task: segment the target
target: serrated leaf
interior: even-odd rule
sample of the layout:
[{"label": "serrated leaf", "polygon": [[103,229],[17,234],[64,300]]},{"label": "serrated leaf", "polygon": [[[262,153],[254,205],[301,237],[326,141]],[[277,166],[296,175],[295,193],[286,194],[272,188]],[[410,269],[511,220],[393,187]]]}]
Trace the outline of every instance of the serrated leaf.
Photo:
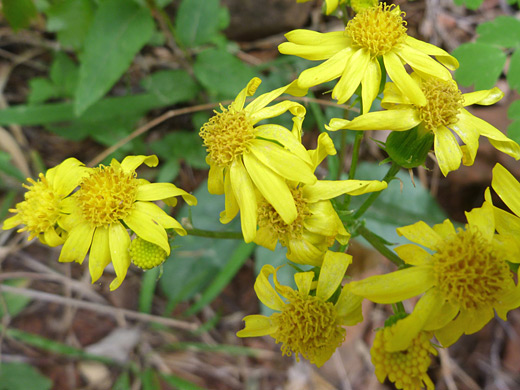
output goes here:
[{"label": "serrated leaf", "polygon": [[134,57],[152,36],[154,29],[153,19],[148,9],[142,8],[134,3],[127,0],[105,0],[100,5],[95,15],[84,43],[84,51],[81,57],[78,87],[76,91],[74,111],[78,116],[105,94],[128,68]]},{"label": "serrated leaf", "polygon": [[479,25],[476,30],[478,34],[477,43],[484,43],[505,48],[512,48],[520,46],[520,20],[518,20],[514,17],[510,16],[498,16],[493,20]]},{"label": "serrated leaf", "polygon": [[184,47],[194,47],[209,42],[218,33],[219,29],[219,0],[183,0],[179,7],[175,23],[175,29],[177,34],[177,38]]},{"label": "serrated leaf", "polygon": [[35,6],[32,0],[2,0],[2,10],[4,15],[6,19],[9,23],[13,30],[23,29],[29,26],[31,20],[37,15],[37,11]]},{"label": "serrated leaf", "polygon": [[52,384],[51,380],[42,375],[33,367],[24,363],[11,363],[3,362],[0,369],[0,390],[26,390],[30,389],[47,390],[51,388]]},{"label": "serrated leaf", "polygon": [[46,10],[47,20],[46,31],[56,32],[59,42],[66,47],[71,47],[78,51],[82,46],[93,18],[95,8],[92,0],[65,0],[56,3]]},{"label": "serrated leaf", "polygon": [[480,7],[484,0],[454,0],[454,3],[457,5],[463,5],[467,8],[469,9],[474,10],[478,9]]},{"label": "serrated leaf", "polygon": [[196,77],[205,88],[216,93],[219,97],[226,98],[234,98],[247,84],[255,75],[254,71],[243,63],[236,57],[224,50],[220,49],[209,49],[200,53],[197,57],[194,66],[194,72]]},{"label": "serrated leaf", "polygon": [[520,92],[520,47],[511,55],[510,60],[509,67],[507,75],[507,80],[510,87],[517,90],[517,92]]},{"label": "serrated leaf", "polygon": [[455,77],[460,84],[464,86],[469,86],[474,84],[476,90],[489,89],[494,86],[503,69],[506,59],[506,54],[499,48],[487,44],[479,43],[468,43],[460,46],[453,51],[452,55],[458,59],[460,66],[455,72]]}]

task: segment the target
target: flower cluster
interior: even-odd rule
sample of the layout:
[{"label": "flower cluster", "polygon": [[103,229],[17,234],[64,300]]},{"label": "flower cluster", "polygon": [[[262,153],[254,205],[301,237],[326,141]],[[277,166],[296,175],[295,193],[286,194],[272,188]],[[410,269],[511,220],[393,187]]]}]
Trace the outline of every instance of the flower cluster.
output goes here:
[{"label": "flower cluster", "polygon": [[[93,283],[100,278],[106,266],[112,262],[117,276],[110,286],[111,291],[118,288],[125,279],[131,260],[142,268],[147,269],[159,264],[171,253],[166,229],[173,229],[178,235],[186,235],[185,229],[152,201],[163,200],[168,204],[175,205],[177,196],[181,196],[190,205],[196,205],[196,197],[170,183],[151,183],[144,179],[138,179],[135,170],[142,164],[152,167],[158,164],[157,156],[128,156],[120,163],[114,159],[109,166],[88,168],[75,158],[69,158],[40,176],[38,181],[27,179],[32,186],[26,186],[25,200],[19,203],[11,211],[16,214],[4,221],[3,230],[23,225],[19,231],[28,231],[30,239],[36,237],[44,244],[51,246],[63,245],[59,259],[60,262],[82,262],[89,252],[89,269]],[[135,233],[136,237],[133,241],[129,231]]]}]

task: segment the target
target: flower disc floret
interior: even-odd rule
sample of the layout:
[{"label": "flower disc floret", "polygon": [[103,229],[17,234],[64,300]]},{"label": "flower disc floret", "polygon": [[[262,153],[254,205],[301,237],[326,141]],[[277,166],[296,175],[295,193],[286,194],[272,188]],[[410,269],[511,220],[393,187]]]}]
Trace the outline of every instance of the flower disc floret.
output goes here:
[{"label": "flower disc floret", "polygon": [[453,82],[432,78],[423,81],[421,88],[425,96],[427,101],[426,105],[417,107],[419,117],[426,129],[433,131],[442,126],[450,126],[458,121],[457,117],[463,108],[463,103],[464,99],[460,91]]},{"label": "flower disc floret", "polygon": [[405,13],[400,11],[395,5],[388,5],[382,3],[374,7],[368,8],[359,13],[352,19],[348,23],[345,31],[348,37],[350,37],[355,47],[366,49],[373,57],[381,56],[391,51],[397,45],[406,41],[406,23],[403,19]]},{"label": "flower disc floret", "polygon": [[292,290],[287,297],[289,301],[281,313],[274,313],[271,319],[277,330],[271,335],[278,343],[282,343],[281,348],[283,355],[291,356],[294,352],[297,362],[300,354],[312,363],[316,362],[318,356],[322,355],[324,350],[334,350],[341,345],[345,338],[346,331],[337,321],[336,309],[331,302],[325,302],[315,296],[305,295]]},{"label": "flower disc floret", "polygon": [[133,264],[144,270],[148,270],[158,266],[162,264],[165,260],[167,253],[162,248],[139,237],[136,237],[131,243],[129,248],[130,258]]},{"label": "flower disc floret", "polygon": [[503,256],[485,240],[477,229],[473,228],[468,230],[461,230],[453,237],[442,245],[433,256],[433,269],[437,286],[451,303],[456,304],[467,310],[476,309],[485,305],[495,305],[503,293],[503,288],[511,282],[512,274]]},{"label": "flower disc floret", "polygon": [[431,332],[420,332],[412,341],[408,349],[397,352],[388,352],[385,348],[385,334],[392,328],[384,328],[376,333],[371,350],[371,358],[375,368],[375,372],[379,381],[383,383],[386,377],[395,384],[397,389],[410,390],[417,390],[425,387],[429,390],[434,390],[434,385],[427,373],[431,360],[430,354],[437,355],[437,352],[430,341],[432,334]]},{"label": "flower disc floret", "polygon": [[95,169],[89,176],[85,178],[80,185],[82,191],[78,191],[78,204],[85,220],[95,227],[106,226],[125,218],[131,211],[137,195],[138,182],[135,172],[126,172],[114,166],[101,166]]},{"label": "flower disc floret", "polygon": [[204,141],[204,145],[207,149],[210,159],[216,163],[219,167],[227,167],[239,156],[248,151],[252,140],[255,138],[253,124],[249,119],[247,113],[243,111],[238,111],[230,107],[227,109],[221,106],[222,113],[215,111],[215,115],[206,123],[202,127],[199,134]]}]

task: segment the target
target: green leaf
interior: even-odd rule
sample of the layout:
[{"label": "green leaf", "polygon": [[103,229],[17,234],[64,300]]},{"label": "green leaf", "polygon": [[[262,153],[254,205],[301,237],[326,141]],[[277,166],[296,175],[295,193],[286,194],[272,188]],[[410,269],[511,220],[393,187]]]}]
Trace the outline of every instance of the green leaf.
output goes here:
[{"label": "green leaf", "polygon": [[198,169],[207,169],[208,167],[205,160],[206,156],[206,152],[201,139],[197,132],[181,131],[176,131],[166,135],[161,139],[150,143],[150,148],[159,156],[163,159],[168,160],[175,159],[183,161],[187,163],[191,166]]},{"label": "green leaf", "polygon": [[512,48],[520,46],[520,20],[518,20],[512,16],[497,16],[494,20],[478,25],[476,30],[478,34],[477,42],[493,45],[505,48]]},{"label": "green leaf", "polygon": [[8,175],[17,179],[21,182],[24,182],[26,178],[24,174],[17,168],[12,163],[10,154],[1,150],[0,151],[0,171]]},{"label": "green leaf", "polygon": [[129,390],[131,389],[130,378],[128,372],[123,372],[125,373],[121,374],[112,387],[112,390]]},{"label": "green leaf", "polygon": [[155,290],[160,273],[162,267],[157,267],[143,272],[142,279],[141,287],[139,297],[139,311],[145,313],[151,313],[152,306]]},{"label": "green leaf", "polygon": [[179,7],[175,23],[175,30],[177,34],[177,38],[182,45],[186,47],[194,47],[209,42],[219,32],[219,19],[220,13],[219,0],[183,0]]},{"label": "green leaf", "polygon": [[157,390],[161,388],[161,387],[157,373],[153,370],[151,369],[145,369],[147,370],[143,371],[140,375],[142,383],[142,390]]},{"label": "green leaf", "polygon": [[484,0],[454,0],[454,3],[457,5],[463,5],[467,8],[469,9],[474,10],[478,9],[480,7]]},{"label": "green leaf", "polygon": [[141,83],[142,87],[156,95],[158,99],[171,104],[170,102],[180,102],[189,101],[195,98],[200,90],[199,86],[191,77],[188,72],[181,70],[163,70],[154,73],[142,80]]},{"label": "green leaf", "polygon": [[95,8],[92,0],[65,0],[56,3],[46,10],[47,19],[47,23],[46,27],[48,31],[57,33],[57,37],[62,46],[71,47],[76,50],[80,50],[82,46],[93,18]]},{"label": "green leaf", "polygon": [[455,72],[455,76],[458,82],[464,86],[469,86],[474,84],[476,90],[489,89],[494,86],[503,69],[506,59],[506,54],[499,48],[487,44],[479,43],[468,43],[460,46],[451,53],[458,59],[460,66]]},{"label": "green leaf", "polygon": [[29,80],[29,84],[30,92],[28,98],[28,103],[31,105],[42,103],[52,98],[59,97],[59,89],[47,78],[36,77]]},{"label": "green leaf", "polygon": [[177,376],[170,374],[164,374],[160,374],[164,381],[166,382],[177,390],[205,390],[205,389],[195,384]]},{"label": "green leaf", "polygon": [[22,29],[28,27],[31,20],[37,15],[37,11],[35,6],[32,0],[2,0],[2,10],[4,15],[6,19],[14,30]]},{"label": "green leaf", "polygon": [[255,72],[234,56],[226,51],[221,49],[209,49],[200,53],[197,57],[194,66],[194,72],[196,77],[205,88],[223,98],[234,98],[247,84],[255,75]]},{"label": "green leaf", "polygon": [[24,363],[11,363],[3,362],[0,367],[0,390],[26,390],[30,389],[47,390],[51,389],[52,381],[42,375],[33,367]]},{"label": "green leaf", "polygon": [[[405,171],[400,171],[397,176],[398,180],[393,180],[364,215],[366,222],[366,227],[389,242],[402,244],[407,243],[406,239],[397,235],[396,228],[412,224],[421,220],[430,225],[440,223],[447,217],[428,190],[424,188],[417,179],[414,187],[411,181],[409,173]],[[374,163],[360,163],[358,168],[356,176],[368,180],[382,180],[388,169],[387,165],[380,166]],[[351,208],[355,209],[359,207],[367,195],[352,197]]]},{"label": "green leaf", "polygon": [[77,64],[66,54],[63,52],[56,52],[50,71],[50,77],[53,82],[60,90],[60,97],[73,97],[77,86],[79,71]]},{"label": "green leaf", "polygon": [[134,57],[152,36],[154,29],[153,19],[148,9],[142,8],[129,0],[105,0],[100,5],[95,15],[84,43],[84,51],[81,58],[79,81],[75,96],[76,98],[74,110],[77,115],[84,113],[86,109],[102,97],[115,83],[130,65]]},{"label": "green leaf", "polygon": [[520,99],[517,99],[511,103],[508,109],[507,114],[510,119],[516,120],[520,120]]},{"label": "green leaf", "polygon": [[507,80],[511,88],[516,89],[517,92],[520,92],[520,48],[518,48],[512,55],[510,59],[509,67],[507,75]]},{"label": "green leaf", "polygon": [[[12,318],[16,317],[29,303],[31,300],[31,298],[24,296],[16,294],[10,293],[2,293],[0,299],[2,299],[6,306],[8,314]],[[4,284],[11,286],[21,287],[25,287],[29,284],[27,279],[14,279],[5,281]],[[3,305],[4,304],[0,304],[0,318],[4,317]]]},{"label": "green leaf", "polygon": [[515,100],[510,106],[507,113],[509,118],[514,121],[508,126],[507,132],[507,136],[515,142],[520,143],[520,100]]}]

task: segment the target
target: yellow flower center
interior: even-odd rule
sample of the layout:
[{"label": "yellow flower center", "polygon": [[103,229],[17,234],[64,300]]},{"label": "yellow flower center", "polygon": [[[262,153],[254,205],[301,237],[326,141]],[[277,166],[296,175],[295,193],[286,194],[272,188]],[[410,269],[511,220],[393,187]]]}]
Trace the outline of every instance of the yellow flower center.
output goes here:
[{"label": "yellow flower center", "polygon": [[144,270],[148,270],[158,266],[163,263],[166,257],[166,252],[160,247],[137,236],[131,243],[129,250],[131,261],[137,266]]},{"label": "yellow flower center", "polygon": [[[387,375],[391,382],[395,383],[396,388],[406,390],[414,390],[424,388],[424,384],[431,384],[431,380],[427,374],[427,371],[431,363],[431,358],[429,354],[438,355],[430,340],[432,336],[431,332],[420,332],[412,341],[408,349],[397,352],[387,352],[385,348],[384,334],[392,328],[385,328],[382,330],[378,331],[374,340],[371,350],[372,363],[374,364],[377,377],[382,383]],[[434,388],[427,386],[428,389]]]},{"label": "yellow flower center", "polygon": [[457,122],[457,116],[462,109],[464,100],[462,94],[454,83],[434,78],[430,78],[423,81],[421,89],[423,91],[427,101],[426,105],[417,107],[421,121],[428,130],[433,131],[442,126],[448,126]]},{"label": "yellow flower center", "polygon": [[286,224],[271,204],[264,200],[258,203],[258,224],[260,228],[267,227],[271,232],[280,242],[283,246],[287,246],[288,241],[296,239],[301,239],[304,231],[304,220],[311,215],[307,202],[303,197],[301,188],[291,189],[297,211],[297,217],[294,222],[290,224]]},{"label": "yellow flower center", "polygon": [[388,6],[385,2],[374,7],[368,8],[359,13],[352,19],[348,23],[345,31],[348,37],[350,37],[354,45],[367,50],[373,57],[381,56],[391,51],[397,45],[403,42],[406,38],[406,23],[403,19],[405,13],[400,11],[399,7],[392,5]]},{"label": "yellow flower center", "polygon": [[96,227],[107,226],[120,220],[125,218],[131,211],[137,195],[138,181],[135,172],[124,172],[122,169],[111,166],[101,166],[97,168],[93,168],[93,172],[83,180],[77,193],[77,198],[79,206],[84,218],[92,225]]},{"label": "yellow flower center", "polygon": [[55,227],[60,213],[60,196],[55,194],[44,175],[40,173],[38,182],[28,178],[28,180],[33,186],[22,185],[29,190],[24,195],[25,200],[17,204],[16,208],[13,212],[17,211],[22,222],[26,226],[20,230],[30,232],[30,239],[46,231]]},{"label": "yellow flower center", "polygon": [[437,288],[442,291],[448,301],[458,305],[465,309],[476,309],[496,303],[502,291],[512,283],[512,275],[506,262],[489,243],[485,240],[477,228],[466,230],[459,230],[456,236],[444,242],[433,256],[433,267]]},{"label": "yellow flower center", "polygon": [[244,153],[249,149],[251,142],[254,138],[254,128],[245,111],[236,111],[232,108],[226,109],[221,106],[222,113],[215,112],[216,114],[206,123],[202,127],[199,134],[204,141],[204,145],[207,149],[211,160],[221,167],[228,167],[236,158]]},{"label": "yellow flower center", "polygon": [[325,302],[315,296],[306,295],[293,291],[289,298],[289,303],[285,305],[282,312],[272,314],[271,319],[278,329],[271,335],[278,343],[282,343],[281,348],[283,355],[290,356],[294,353],[299,361],[299,354],[312,363],[323,364],[344,341],[346,331],[336,321],[336,310],[332,302]]}]

